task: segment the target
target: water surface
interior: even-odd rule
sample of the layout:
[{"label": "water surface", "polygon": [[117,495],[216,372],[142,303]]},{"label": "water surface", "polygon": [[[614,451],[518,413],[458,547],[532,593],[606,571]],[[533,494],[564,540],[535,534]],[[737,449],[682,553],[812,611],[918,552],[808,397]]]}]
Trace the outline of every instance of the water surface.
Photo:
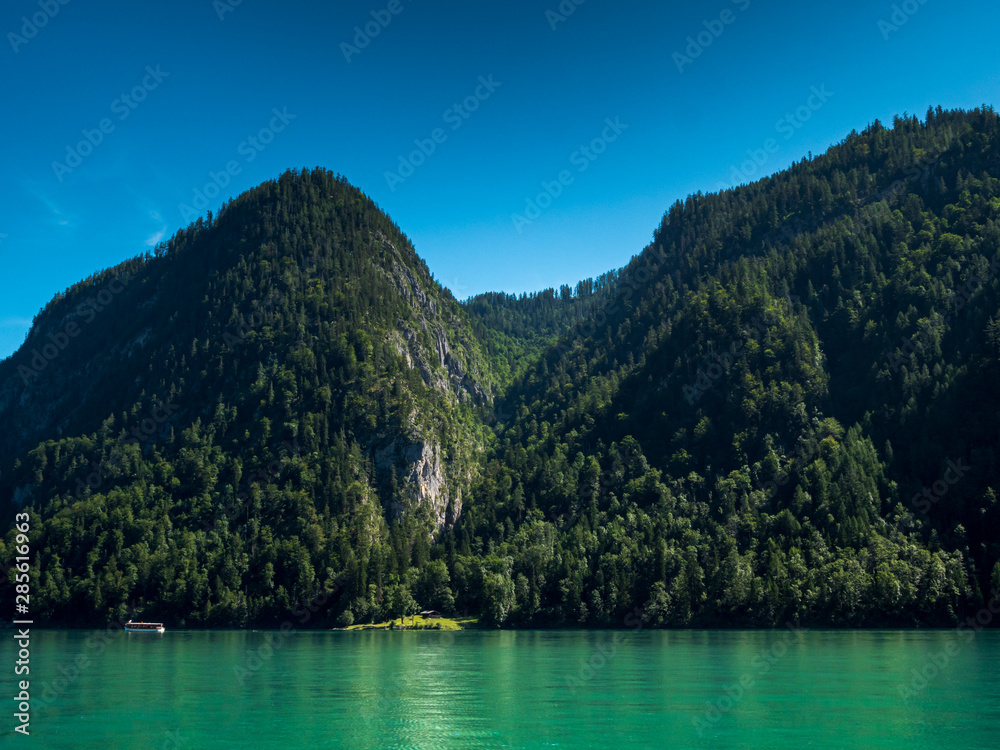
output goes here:
[{"label": "water surface", "polygon": [[[169,632],[164,635],[35,630],[32,634],[31,741],[13,735],[24,746],[81,750],[205,748],[638,748],[998,748],[1000,741],[1000,633],[958,634],[954,631],[472,631],[451,634],[430,632]],[[15,694],[12,670],[4,667],[0,681],[5,696]],[[13,720],[7,710],[3,732],[9,745]]]}]

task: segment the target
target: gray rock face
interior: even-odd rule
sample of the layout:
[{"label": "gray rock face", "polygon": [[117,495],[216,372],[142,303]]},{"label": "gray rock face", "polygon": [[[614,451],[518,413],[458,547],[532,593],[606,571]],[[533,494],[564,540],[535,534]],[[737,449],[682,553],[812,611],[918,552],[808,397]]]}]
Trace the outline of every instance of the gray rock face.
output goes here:
[{"label": "gray rock face", "polygon": [[463,344],[449,341],[445,328],[459,329],[458,322],[446,308],[437,304],[423,287],[419,278],[406,266],[397,248],[381,233],[375,232],[372,237],[393,252],[393,256],[390,264],[380,270],[399,293],[413,308],[413,318],[409,321],[399,320],[399,329],[388,336],[396,351],[406,360],[408,367],[417,369],[428,386],[452,395],[460,402],[473,401],[477,403],[486,403],[492,400],[491,393],[478,382],[479,372],[468,370],[461,353]]},{"label": "gray rock face", "polygon": [[[387,334],[389,343],[409,368],[417,371],[426,386],[446,395],[453,404],[465,403],[490,404],[493,398],[491,389],[480,382],[481,374],[475,360],[469,357],[472,342],[460,338],[450,338],[449,332],[462,329],[456,312],[446,303],[440,304],[424,285],[433,282],[410,269],[394,244],[380,232],[373,232],[373,239],[389,251],[387,261],[380,269],[397,292],[412,307],[412,316],[398,321],[398,327]],[[461,486],[472,480],[452,463],[454,446],[443,445],[427,436],[433,433],[411,421],[390,443],[377,444],[374,456],[379,474],[393,473],[398,490],[396,498],[387,501],[387,514],[398,517],[407,512],[427,513],[436,530],[452,528],[462,513]],[[466,444],[460,450],[471,449]]]},{"label": "gray rock face", "polygon": [[[395,471],[399,485],[409,500],[416,505],[428,509],[437,530],[448,528],[456,522],[461,512],[462,502],[460,489],[456,490],[453,497],[449,489],[439,446],[426,440],[407,444],[395,439],[389,446],[375,451],[375,466],[381,471]],[[403,503],[395,501],[389,510],[396,518],[404,512]]]}]

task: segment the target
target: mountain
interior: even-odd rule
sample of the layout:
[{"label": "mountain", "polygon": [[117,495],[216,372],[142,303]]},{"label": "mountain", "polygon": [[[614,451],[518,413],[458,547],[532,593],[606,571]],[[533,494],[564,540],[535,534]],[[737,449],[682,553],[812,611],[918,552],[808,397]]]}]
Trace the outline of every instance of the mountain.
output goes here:
[{"label": "mountain", "polygon": [[371,201],[341,178],[319,170],[284,175],[226,204],[219,214],[184,230],[155,252],[104,272],[60,294],[38,315],[23,348],[0,366],[0,418],[4,422],[2,480],[5,496],[40,513],[38,598],[43,616],[69,623],[149,601],[168,617],[194,624],[253,622],[282,610],[352,568],[358,590],[367,595],[369,564],[382,571],[403,549],[425,557],[432,537],[455,522],[487,431],[476,412],[489,407],[498,384],[460,305],[436,283],[403,234]]},{"label": "mountain", "polygon": [[536,295],[485,294],[460,303],[436,283],[401,231],[359,191],[324,170],[291,172],[240,197],[149,254],[103,272],[59,295],[39,314],[23,347],[0,366],[0,497],[9,498],[3,518],[30,507],[39,619],[64,624],[99,623],[133,609],[190,626],[271,624],[302,600],[319,601],[316,624],[375,620],[421,607],[477,613],[488,623],[514,625],[770,626],[790,622],[832,626],[951,624],[978,611],[1000,582],[999,436],[1000,432],[1000,122],[991,108],[875,122],[827,151],[753,184],[679,201],[667,211],[650,244],[623,269]]}]

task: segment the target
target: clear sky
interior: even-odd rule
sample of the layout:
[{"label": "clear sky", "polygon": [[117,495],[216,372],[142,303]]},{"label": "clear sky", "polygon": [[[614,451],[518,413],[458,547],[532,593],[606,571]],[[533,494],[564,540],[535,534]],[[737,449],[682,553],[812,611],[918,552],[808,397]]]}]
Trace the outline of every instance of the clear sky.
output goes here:
[{"label": "clear sky", "polygon": [[[322,166],[343,174],[387,211],[412,240],[434,274],[460,298],[487,290],[530,291],[576,281],[620,266],[647,244],[667,207],[680,197],[758,178],[842,139],[853,129],[906,112],[923,116],[929,105],[966,108],[998,102],[1000,7],[992,0],[907,0],[901,3],[846,0],[835,3],[746,0],[627,2],[564,0],[443,1],[431,0],[169,0],[8,0],[0,12],[0,91],[4,111],[0,208],[0,358],[18,348],[35,313],[57,292],[98,270],[144,251],[191,221],[197,197],[208,194],[201,213],[291,167]],[[559,194],[527,213],[527,201],[544,190]]]}]

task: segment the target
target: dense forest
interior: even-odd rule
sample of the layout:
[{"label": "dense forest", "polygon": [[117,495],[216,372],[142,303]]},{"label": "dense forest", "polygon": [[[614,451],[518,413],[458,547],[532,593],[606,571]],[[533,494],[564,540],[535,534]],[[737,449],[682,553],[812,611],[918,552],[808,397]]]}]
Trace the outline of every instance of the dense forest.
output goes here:
[{"label": "dense forest", "polygon": [[347,625],[428,609],[475,614],[488,625],[623,627],[640,617],[651,626],[948,625],[977,612],[1000,585],[1000,121],[994,110],[937,110],[852,132],[844,141],[759,182],[677,202],[665,213],[652,242],[623,269],[532,295],[485,294],[460,302],[437,283],[402,231],[361,191],[323,169],[292,171],[237,198],[150,252],[91,277],[55,297],[38,315],[22,348],[0,364],[0,561],[14,559],[14,513],[31,515],[32,609],[37,624],[90,627],[136,613],[186,627],[274,625],[304,602],[322,602],[311,626]]}]

